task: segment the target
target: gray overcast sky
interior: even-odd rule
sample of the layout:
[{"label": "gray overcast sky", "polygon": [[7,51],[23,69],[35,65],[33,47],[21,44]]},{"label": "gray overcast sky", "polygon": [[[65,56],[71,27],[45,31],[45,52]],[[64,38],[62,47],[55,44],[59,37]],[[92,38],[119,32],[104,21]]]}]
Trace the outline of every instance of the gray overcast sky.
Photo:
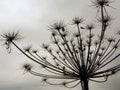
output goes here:
[{"label": "gray overcast sky", "polygon": [[[20,43],[24,42],[24,45],[30,44],[34,45],[40,45],[44,42],[50,41],[49,40],[50,36],[48,31],[47,29],[48,25],[58,20],[63,20],[69,23],[68,21],[70,21],[73,17],[78,16],[89,19],[93,18],[96,14],[95,10],[93,10],[94,8],[89,6],[91,5],[90,0],[0,0],[0,34],[6,31],[12,30],[16,30],[20,29],[20,30],[22,34],[25,38]],[[54,90],[58,89],[59,90],[69,90],[61,86],[53,86],[45,85],[45,84],[41,82],[40,78],[33,76],[29,74],[24,74],[23,76],[23,72],[21,69],[21,65],[25,62],[27,62],[27,58],[15,49],[16,50],[13,50],[11,54],[8,54],[4,47],[3,47],[1,42],[0,41],[1,46],[0,47],[0,90],[47,90],[49,89]],[[120,84],[119,86],[120,80],[120,75],[118,74],[116,75],[111,77],[108,81],[108,82],[101,84],[90,83],[90,90],[120,90]],[[115,0],[114,4],[112,5],[117,9],[112,9],[111,14],[114,14],[116,20],[116,16],[118,17],[117,20],[118,20],[117,23],[119,24],[120,18],[119,16],[120,14],[120,10],[119,3],[120,5],[120,0]],[[71,90],[80,90],[78,85],[78,87],[77,87]],[[114,24],[114,27],[118,28],[119,25],[115,26]]]}]

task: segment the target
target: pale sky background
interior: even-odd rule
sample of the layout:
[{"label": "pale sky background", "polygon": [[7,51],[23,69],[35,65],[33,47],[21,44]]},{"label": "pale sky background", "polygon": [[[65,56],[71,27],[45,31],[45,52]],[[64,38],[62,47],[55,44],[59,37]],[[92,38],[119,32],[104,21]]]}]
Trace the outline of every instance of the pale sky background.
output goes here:
[{"label": "pale sky background", "polygon": [[[93,7],[90,6],[92,5],[89,0],[0,0],[0,34],[10,30],[20,30],[24,38],[20,43],[26,45],[30,44],[34,45],[38,45],[38,46],[45,42],[49,41],[50,37],[50,34],[48,30],[48,25],[54,22],[59,20],[63,20],[68,23],[70,24],[71,19],[76,16],[79,16],[87,19],[92,21],[94,20],[90,20],[95,17],[96,13],[96,12]],[[23,74],[23,70],[21,70],[21,67],[24,62],[30,62],[30,60],[29,60],[18,51],[13,49],[11,54],[8,54],[2,44],[3,42],[0,41],[0,90],[57,90],[68,90],[68,89],[62,86],[52,86],[42,83],[40,78],[29,74]],[[90,82],[90,90],[120,90],[120,73],[118,74],[113,76],[109,78],[108,82],[100,84],[98,84]],[[118,21],[113,21],[117,24],[114,24],[115,29],[118,29],[120,24],[120,0],[115,0],[115,1],[112,5],[117,9],[112,9],[111,14]],[[70,90],[81,90],[79,85],[78,87]]]}]

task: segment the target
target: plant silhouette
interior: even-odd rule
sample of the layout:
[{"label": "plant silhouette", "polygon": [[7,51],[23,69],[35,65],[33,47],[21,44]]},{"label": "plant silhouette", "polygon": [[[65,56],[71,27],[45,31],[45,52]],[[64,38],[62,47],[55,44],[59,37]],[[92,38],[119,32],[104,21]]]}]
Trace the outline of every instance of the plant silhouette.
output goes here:
[{"label": "plant silhouette", "polygon": [[[10,53],[11,51],[11,44],[13,45],[27,57],[30,59],[43,67],[45,71],[44,73],[40,70],[42,72],[38,72],[34,70],[32,65],[27,63],[23,65],[23,69],[31,74],[39,77],[43,77],[43,81],[49,84],[54,85],[63,85],[66,87],[71,88],[75,87],[80,84],[81,84],[82,90],[89,90],[89,81],[97,82],[100,83],[105,82],[107,81],[109,76],[113,75],[119,71],[120,69],[120,63],[114,64],[110,64],[114,62],[115,62],[120,55],[120,53],[117,53],[118,49],[118,45],[120,41],[120,31],[118,31],[118,37],[114,39],[111,35],[107,38],[106,39],[105,34],[107,30],[111,24],[112,18],[107,12],[107,8],[111,7],[110,5],[112,2],[108,0],[96,0],[92,1],[94,7],[97,8],[97,21],[98,21],[100,25],[96,28],[98,26],[93,24],[84,25],[84,20],[83,18],[75,17],[72,21],[72,25],[74,25],[75,32],[71,35],[69,31],[68,33],[67,25],[62,22],[62,21],[54,23],[48,27],[51,32],[51,39],[52,43],[50,44],[44,44],[42,45],[45,50],[45,54],[49,57],[44,57],[39,54],[39,50],[36,50],[29,46],[23,49],[22,49],[17,45],[16,40],[22,39],[21,38],[19,32],[9,32],[2,34],[2,36],[5,41],[6,48]],[[95,34],[93,34],[93,33],[95,29],[100,29],[99,30],[99,33]],[[58,81],[54,83],[54,81],[48,79],[51,78]]]}]

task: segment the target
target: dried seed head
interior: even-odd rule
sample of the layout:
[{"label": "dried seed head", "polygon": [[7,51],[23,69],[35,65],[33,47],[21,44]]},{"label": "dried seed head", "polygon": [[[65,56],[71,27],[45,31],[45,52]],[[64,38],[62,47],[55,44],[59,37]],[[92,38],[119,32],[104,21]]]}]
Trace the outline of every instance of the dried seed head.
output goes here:
[{"label": "dried seed head", "polygon": [[104,51],[105,49],[104,45],[103,47],[102,45],[101,50]]},{"label": "dried seed head", "polygon": [[25,52],[30,52],[30,51],[32,48],[31,44],[30,46],[29,44],[28,46],[23,48]]},{"label": "dried seed head", "polygon": [[109,43],[114,42],[115,42],[115,39],[113,37],[109,37],[108,39],[107,37],[108,42],[111,42]]},{"label": "dried seed head", "polygon": [[66,25],[61,21],[59,22],[54,23],[48,27],[50,28],[48,29],[53,30],[60,30],[60,28],[63,32],[65,29]]},{"label": "dried seed head", "polygon": [[15,32],[11,32],[5,33],[1,35],[4,41],[5,41],[4,46],[5,44],[7,51],[8,49],[9,54],[11,51],[11,44],[13,41],[17,41],[23,38],[21,37],[19,31]]},{"label": "dried seed head", "polygon": [[87,30],[91,30],[95,28],[94,24],[90,24],[86,26],[86,28]]},{"label": "dried seed head", "polygon": [[113,17],[108,15],[104,16],[103,21],[102,18],[98,18],[98,21],[102,23],[106,26],[109,26],[111,21],[113,20]]},{"label": "dried seed head", "polygon": [[44,49],[48,49],[50,45],[46,44],[42,44],[42,46]]},{"label": "dried seed head", "polygon": [[98,8],[99,7],[111,6],[110,5],[110,3],[113,3],[109,0],[95,0],[91,2],[94,4],[92,5]]},{"label": "dried seed head", "polygon": [[5,33],[1,35],[3,39],[5,39],[6,42],[11,42],[15,40],[15,41],[18,40],[22,39],[22,37],[20,35],[19,31],[15,32],[11,32]]},{"label": "dried seed head", "polygon": [[46,82],[47,80],[47,78],[43,78],[42,81]]},{"label": "dried seed head", "polygon": [[79,24],[83,23],[84,19],[82,18],[77,17],[73,18],[73,24],[79,25]]},{"label": "dried seed head", "polygon": [[31,70],[33,66],[30,64],[27,63],[23,65],[22,68],[26,71],[28,72],[31,71]]},{"label": "dried seed head", "polygon": [[31,51],[34,53],[37,53],[38,52],[37,48],[35,51],[35,49]]}]

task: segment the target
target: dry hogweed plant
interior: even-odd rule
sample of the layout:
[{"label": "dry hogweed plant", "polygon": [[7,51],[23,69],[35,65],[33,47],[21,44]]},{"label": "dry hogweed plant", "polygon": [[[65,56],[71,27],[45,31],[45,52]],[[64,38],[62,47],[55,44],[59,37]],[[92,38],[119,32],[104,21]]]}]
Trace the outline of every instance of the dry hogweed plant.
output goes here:
[{"label": "dry hogweed plant", "polygon": [[[67,25],[60,21],[53,24],[49,26],[49,30],[51,31],[51,39],[52,43],[50,44],[44,44],[43,43],[42,48],[44,48],[46,52],[44,53],[49,57],[44,57],[40,55],[39,50],[36,50],[29,46],[23,49],[18,45],[16,41],[20,39],[21,39],[19,32],[8,32],[1,35],[3,39],[5,42],[6,48],[9,52],[10,54],[11,50],[11,45],[13,45],[27,57],[31,60],[35,62],[43,67],[45,71],[44,72],[38,71],[38,72],[34,70],[32,65],[27,63],[23,65],[23,67],[25,71],[30,73],[31,74],[39,77],[43,77],[43,81],[49,84],[54,85],[62,85],[66,87],[71,88],[75,87],[80,84],[82,89],[83,90],[89,90],[89,81],[97,82],[99,83],[106,82],[110,76],[115,74],[116,73],[120,70],[120,63],[114,64],[113,63],[118,60],[118,58],[120,55],[120,53],[118,53],[119,47],[120,37],[119,39],[120,34],[119,30],[116,36],[118,37],[112,39],[111,35],[107,35],[111,37],[107,37],[106,39],[105,35],[107,30],[111,24],[112,19],[108,12],[107,13],[107,8],[111,8],[110,4],[113,3],[109,0],[94,0],[91,5],[97,9],[97,21],[99,22],[99,26],[92,24],[84,25],[84,20],[83,18],[75,17],[72,22],[72,24],[76,30],[73,34],[70,34],[68,29],[66,28],[70,25]],[[95,29],[99,29],[99,33],[95,34],[93,34],[93,33]],[[56,82],[52,80],[51,79],[57,80]],[[84,33],[87,32],[87,34]]]}]

